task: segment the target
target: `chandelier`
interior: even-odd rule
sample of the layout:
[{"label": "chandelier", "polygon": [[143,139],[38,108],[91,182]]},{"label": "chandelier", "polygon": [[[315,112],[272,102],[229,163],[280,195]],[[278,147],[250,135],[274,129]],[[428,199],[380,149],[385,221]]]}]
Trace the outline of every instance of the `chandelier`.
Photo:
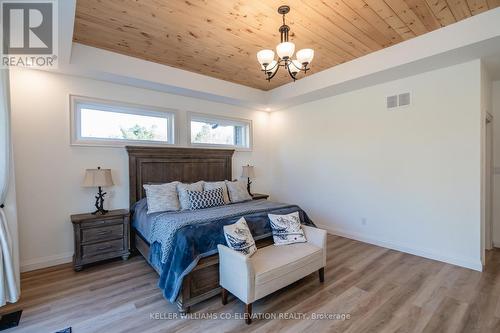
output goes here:
[{"label": "chandelier", "polygon": [[301,49],[296,54],[296,59],[292,59],[295,49],[295,44],[289,41],[289,35],[290,27],[285,22],[285,15],[290,11],[290,7],[286,5],[278,7],[278,13],[283,16],[283,24],[279,29],[281,37],[281,43],[277,44],[276,51],[279,60],[275,60],[274,51],[268,49],[262,50],[257,53],[257,58],[261,66],[261,70],[265,73],[266,79],[269,81],[275,76],[278,71],[279,67],[284,67],[288,72],[291,78],[295,81],[299,72],[303,72],[305,73],[309,70],[308,66],[311,62],[314,56],[314,49]]}]

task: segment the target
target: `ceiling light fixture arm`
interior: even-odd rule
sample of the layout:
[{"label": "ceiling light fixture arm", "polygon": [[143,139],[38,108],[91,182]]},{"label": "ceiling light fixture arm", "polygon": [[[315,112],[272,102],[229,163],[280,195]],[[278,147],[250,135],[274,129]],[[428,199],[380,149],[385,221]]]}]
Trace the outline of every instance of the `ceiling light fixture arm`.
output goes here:
[{"label": "ceiling light fixture arm", "polygon": [[[297,79],[297,73],[302,72],[306,73],[310,68],[306,67],[309,65],[306,63],[304,63],[302,68],[297,67],[292,61],[283,59],[280,59],[274,66],[270,67],[270,65],[265,66],[262,70],[266,75],[266,80],[270,81],[273,77],[277,74],[279,67],[285,67],[290,76],[294,81]],[[294,75],[293,73],[290,69],[292,66],[297,70]]]}]

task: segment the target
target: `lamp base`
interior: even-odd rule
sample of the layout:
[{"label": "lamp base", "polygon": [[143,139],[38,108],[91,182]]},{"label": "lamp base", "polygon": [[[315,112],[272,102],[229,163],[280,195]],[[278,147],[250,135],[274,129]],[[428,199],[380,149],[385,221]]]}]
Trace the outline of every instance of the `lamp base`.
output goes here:
[{"label": "lamp base", "polygon": [[251,186],[252,182],[251,183],[250,178],[248,178],[247,181],[247,190],[250,196],[252,196],[251,190]]},{"label": "lamp base", "polygon": [[103,208],[104,206],[104,197],[106,193],[105,191],[103,194],[102,189],[102,187],[99,186],[98,188],[98,192],[97,196],[95,196],[96,201],[95,204],[96,211],[95,211],[91,214],[95,215],[99,214],[101,215],[105,215],[108,211]]},{"label": "lamp base", "polygon": [[99,210],[99,209],[95,211],[91,214],[94,215],[104,215],[108,213],[109,211],[107,210],[103,210],[105,209]]}]

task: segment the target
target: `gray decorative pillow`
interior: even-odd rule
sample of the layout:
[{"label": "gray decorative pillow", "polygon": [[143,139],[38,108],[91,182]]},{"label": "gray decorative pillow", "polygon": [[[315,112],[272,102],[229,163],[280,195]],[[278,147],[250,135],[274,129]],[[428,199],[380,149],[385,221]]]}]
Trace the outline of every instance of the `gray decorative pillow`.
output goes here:
[{"label": "gray decorative pillow", "polygon": [[243,216],[236,223],[229,225],[223,226],[224,233],[228,247],[245,255],[249,257],[254,254],[257,250],[254,239]]},{"label": "gray decorative pillow", "polygon": [[188,189],[190,191],[196,191],[200,192],[203,191],[203,183],[204,182],[200,181],[199,182],[193,183],[192,184],[180,183],[177,184],[177,191],[179,199],[180,205],[181,210],[186,210],[190,209],[190,204],[189,197],[187,193]]},{"label": "gray decorative pillow", "polygon": [[180,205],[177,192],[177,184],[180,182],[173,182],[169,183],[154,185],[143,185],[146,193],[148,210],[147,213],[149,214],[157,212],[172,211],[176,211],[180,209]]},{"label": "gray decorative pillow", "polygon": [[302,229],[299,214],[298,212],[294,212],[286,215],[280,215],[268,214],[272,230],[273,238],[275,245],[284,245],[296,243],[307,242],[306,238]]},{"label": "gray decorative pillow", "polygon": [[219,187],[212,190],[202,191],[203,192],[195,191],[187,191],[188,196],[190,201],[190,209],[194,210],[213,207],[220,206],[224,205],[223,189]]},{"label": "gray decorative pillow", "polygon": [[246,183],[242,181],[235,181],[233,182],[229,181],[225,181],[228,190],[229,196],[230,201],[233,203],[241,202],[245,201],[252,200],[252,198],[248,192]]},{"label": "gray decorative pillow", "polygon": [[223,193],[224,203],[229,205],[230,201],[227,188],[225,181],[220,181],[218,182],[204,182],[204,191],[212,190],[217,188],[221,188],[223,189]]}]

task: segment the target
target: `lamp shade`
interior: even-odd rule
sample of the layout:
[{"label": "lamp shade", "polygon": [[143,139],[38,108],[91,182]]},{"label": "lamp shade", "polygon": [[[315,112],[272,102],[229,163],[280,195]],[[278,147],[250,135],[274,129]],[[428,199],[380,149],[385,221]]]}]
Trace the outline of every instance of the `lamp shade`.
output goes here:
[{"label": "lamp shade", "polygon": [[314,50],[312,49],[300,49],[296,54],[297,60],[302,64],[309,64],[313,60],[314,54]]},{"label": "lamp shade", "polygon": [[274,57],[274,51],[265,49],[267,50],[262,50],[257,53],[257,57],[260,64],[262,65],[269,64],[273,61]]},{"label": "lamp shade", "polygon": [[247,165],[242,167],[242,178],[254,178],[255,176],[254,170],[254,166]]},{"label": "lamp shade", "polygon": [[105,187],[114,185],[111,173],[111,169],[103,169],[97,168],[99,169],[87,169],[84,180],[82,186],[85,187]]},{"label": "lamp shade", "polygon": [[279,44],[278,44],[276,48],[277,53],[280,58],[283,59],[287,59],[292,57],[294,53],[295,49],[295,44],[291,42],[283,42]]},{"label": "lamp shade", "polygon": [[294,74],[296,74],[301,70],[302,66],[302,64],[297,60],[292,60],[290,65],[289,66],[290,72]]}]

